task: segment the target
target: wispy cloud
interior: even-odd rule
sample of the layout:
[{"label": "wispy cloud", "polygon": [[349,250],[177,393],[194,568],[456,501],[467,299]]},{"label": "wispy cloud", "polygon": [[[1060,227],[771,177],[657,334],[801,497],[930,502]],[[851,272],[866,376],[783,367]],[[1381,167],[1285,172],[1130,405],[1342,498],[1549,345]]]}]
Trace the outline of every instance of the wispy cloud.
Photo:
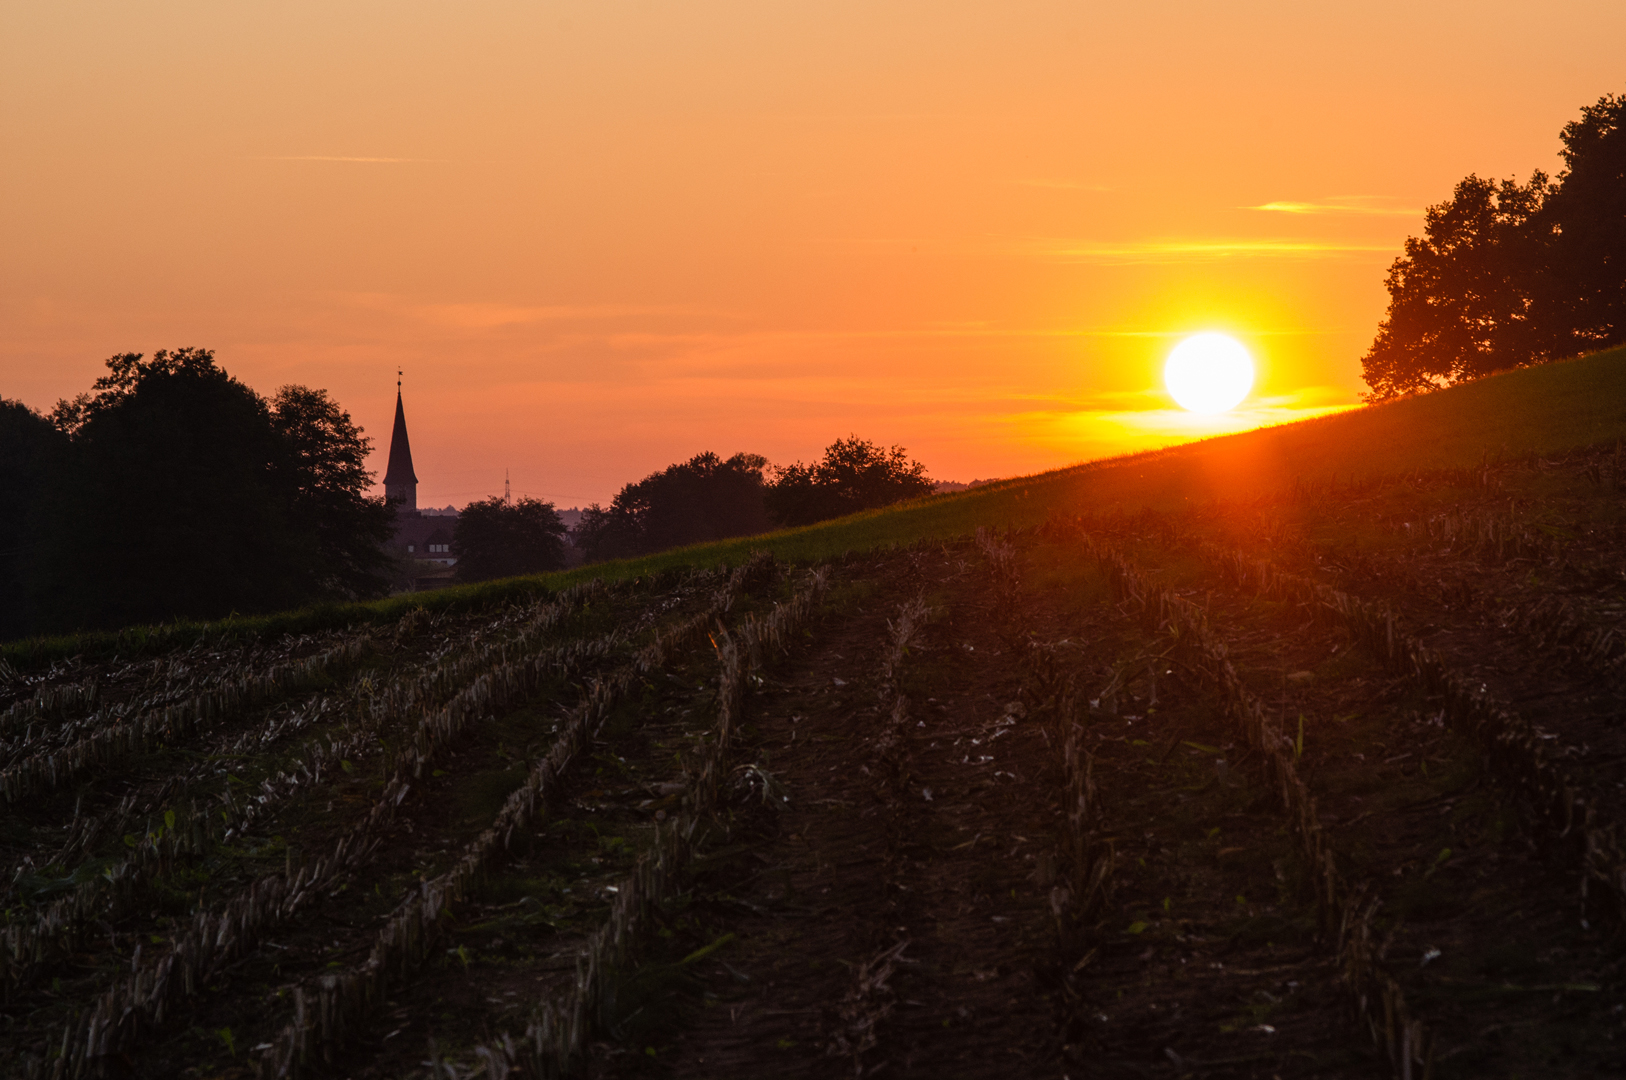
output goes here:
[{"label": "wispy cloud", "polygon": [[1321,200],[1299,201],[1274,201],[1259,205],[1240,207],[1242,209],[1298,215],[1317,215],[1340,214],[1382,216],[1420,216],[1424,211],[1408,207],[1398,207],[1384,204],[1393,202],[1393,198],[1388,196],[1356,196],[1336,196]]},{"label": "wispy cloud", "polygon": [[1108,243],[1063,243],[1048,247],[1050,254],[1072,259],[1113,263],[1161,263],[1238,258],[1325,258],[1348,254],[1391,251],[1394,245],[1373,245],[1334,241],[1267,239],[1214,239],[1210,240],[1157,240]]},{"label": "wispy cloud", "polygon": [[1202,415],[1172,407],[1153,392],[1092,395],[1092,401],[1078,403],[1084,407],[1010,412],[989,420],[1012,437],[1082,460],[1113,454],[1161,448],[1195,440],[1309,419],[1360,407],[1348,401],[1349,393],[1332,387],[1308,387],[1296,392],[1257,398],[1226,414]]},{"label": "wispy cloud", "polygon": [[412,319],[455,330],[487,330],[517,326],[547,324],[598,324],[656,319],[736,325],[747,317],[738,312],[679,304],[517,304],[492,301],[426,302],[390,293],[374,292],[336,292],[328,294],[337,305]]},{"label": "wispy cloud", "polygon": [[290,155],[286,156],[259,156],[248,160],[298,162],[325,162],[382,164],[405,163],[451,163],[449,159],[429,159],[382,157],[308,155],[307,155]]},{"label": "wispy cloud", "polygon": [[617,305],[550,305],[532,306],[477,302],[471,303],[432,304],[418,306],[413,310],[416,314],[433,322],[462,328],[479,329],[538,323],[610,320],[650,315],[682,314],[682,309],[672,307]]}]

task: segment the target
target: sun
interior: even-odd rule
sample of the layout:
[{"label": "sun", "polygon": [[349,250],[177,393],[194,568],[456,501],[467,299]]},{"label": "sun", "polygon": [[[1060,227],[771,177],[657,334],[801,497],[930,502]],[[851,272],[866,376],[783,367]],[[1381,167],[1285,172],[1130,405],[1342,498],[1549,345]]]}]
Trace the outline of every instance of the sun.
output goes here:
[{"label": "sun", "polygon": [[1253,386],[1254,374],[1252,358],[1244,346],[1226,335],[1211,332],[1198,334],[1184,339],[1170,352],[1164,368],[1164,381],[1169,392],[1178,404],[1190,411],[1203,414],[1224,413],[1244,401]]}]

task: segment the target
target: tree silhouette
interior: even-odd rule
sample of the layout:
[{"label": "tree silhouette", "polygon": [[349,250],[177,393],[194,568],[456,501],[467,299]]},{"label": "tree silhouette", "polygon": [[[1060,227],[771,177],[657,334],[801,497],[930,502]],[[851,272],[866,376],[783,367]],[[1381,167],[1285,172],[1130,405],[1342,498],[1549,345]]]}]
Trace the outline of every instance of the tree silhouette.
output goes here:
[{"label": "tree silhouette", "polygon": [[19,636],[28,632],[37,622],[36,597],[27,587],[31,566],[40,560],[48,538],[41,517],[41,502],[46,493],[61,482],[60,472],[66,461],[70,441],[47,419],[19,402],[0,399],[0,610],[0,638]]},{"label": "tree silhouette", "polygon": [[1554,182],[1538,170],[1527,184],[1467,177],[1457,185],[1450,200],[1428,209],[1424,237],[1407,238],[1404,255],[1391,265],[1386,282],[1391,304],[1361,365],[1373,401],[1437,388],[1523,365],[1547,361],[1626,340],[1626,96],[1605,95],[1561,132],[1565,169]]},{"label": "tree silhouette", "polygon": [[561,569],[565,564],[563,539],[565,528],[551,503],[524,497],[511,505],[497,496],[486,500],[469,503],[459,515],[451,543],[451,553],[457,557],[456,574],[458,580],[468,582]]},{"label": "tree silhouette", "polygon": [[1536,220],[1548,190],[1547,176],[1537,171],[1527,186],[1510,180],[1497,183],[1471,175],[1458,183],[1451,199],[1427,210],[1424,238],[1407,238],[1404,255],[1392,264],[1385,283],[1391,297],[1390,309],[1361,365],[1373,398],[1386,398],[1456,383],[1545,357],[1541,331],[1532,321],[1528,260],[1541,257],[1541,241]]},{"label": "tree silhouette", "polygon": [[37,501],[38,555],[29,561],[25,591],[36,606],[32,629],[67,629],[272,610],[314,601],[382,595],[386,585],[381,544],[389,536],[391,516],[381,501],[367,500],[366,441],[347,415],[321,391],[285,386],[270,403],[217,366],[208,349],[179,350],[114,356],[90,393],[59,403],[51,418],[66,443],[55,479]]},{"label": "tree silhouette", "polygon": [[1541,320],[1554,328],[1555,345],[1562,355],[1626,341],[1626,95],[1606,95],[1563,129],[1561,156],[1567,165],[1544,209],[1544,223],[1551,237],[1550,251],[1534,288]]},{"label": "tree silhouette", "polygon": [[764,503],[766,457],[738,452],[726,460],[709,451],[624,486],[607,510],[596,505],[588,507],[575,531],[576,542],[591,561],[630,556],[766,531],[770,527]]},{"label": "tree silhouette", "polygon": [[296,587],[305,594],[324,598],[357,598],[381,595],[387,589],[389,560],[382,547],[393,532],[393,511],[384,501],[364,497],[373,477],[365,465],[370,442],[343,409],[325,391],[291,384],[280,388],[270,401],[271,425],[278,438],[278,453],[273,466],[273,482],[287,506],[288,523],[302,544],[303,579]]},{"label": "tree silhouette", "polygon": [[823,459],[809,466],[799,462],[775,469],[775,478],[766,495],[767,511],[777,523],[790,526],[809,524],[864,510],[882,507],[931,492],[932,485],[922,464],[908,458],[905,448],[895,445],[887,450],[851,435],[827,446]]}]

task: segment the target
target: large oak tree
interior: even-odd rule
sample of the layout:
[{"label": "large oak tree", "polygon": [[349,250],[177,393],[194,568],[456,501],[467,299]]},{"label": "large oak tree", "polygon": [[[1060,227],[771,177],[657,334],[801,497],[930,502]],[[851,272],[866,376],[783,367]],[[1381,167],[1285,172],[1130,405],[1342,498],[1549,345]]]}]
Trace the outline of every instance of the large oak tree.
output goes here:
[{"label": "large oak tree", "polygon": [[1391,265],[1386,282],[1391,303],[1362,365],[1370,399],[1380,400],[1445,386],[1515,367],[1551,360],[1626,341],[1626,96],[1606,95],[1561,132],[1564,169],[1554,181],[1537,171],[1526,184],[1469,176],[1457,185],[1450,199],[1427,210],[1424,235],[1406,240],[1405,254]]}]

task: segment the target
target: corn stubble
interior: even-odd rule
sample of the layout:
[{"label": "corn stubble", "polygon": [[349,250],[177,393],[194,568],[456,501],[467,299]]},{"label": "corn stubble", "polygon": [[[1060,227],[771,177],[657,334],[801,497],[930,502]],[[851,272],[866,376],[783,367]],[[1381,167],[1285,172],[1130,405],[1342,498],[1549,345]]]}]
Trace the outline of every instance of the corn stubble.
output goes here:
[{"label": "corn stubble", "polygon": [[15,825],[4,836],[13,868],[0,940],[7,1075],[509,1076],[890,1076],[1043,1074],[1169,1077],[1590,1075],[1618,1063],[1616,1010],[1626,1005],[1618,942],[1626,919],[1626,734],[1618,731],[1626,650],[1626,467],[1616,447],[1316,487],[1176,514],[1058,516],[1042,527],[854,556],[809,571],[757,556],[738,567],[587,586],[503,610],[406,614],[395,626],[1,674],[0,787]]}]

